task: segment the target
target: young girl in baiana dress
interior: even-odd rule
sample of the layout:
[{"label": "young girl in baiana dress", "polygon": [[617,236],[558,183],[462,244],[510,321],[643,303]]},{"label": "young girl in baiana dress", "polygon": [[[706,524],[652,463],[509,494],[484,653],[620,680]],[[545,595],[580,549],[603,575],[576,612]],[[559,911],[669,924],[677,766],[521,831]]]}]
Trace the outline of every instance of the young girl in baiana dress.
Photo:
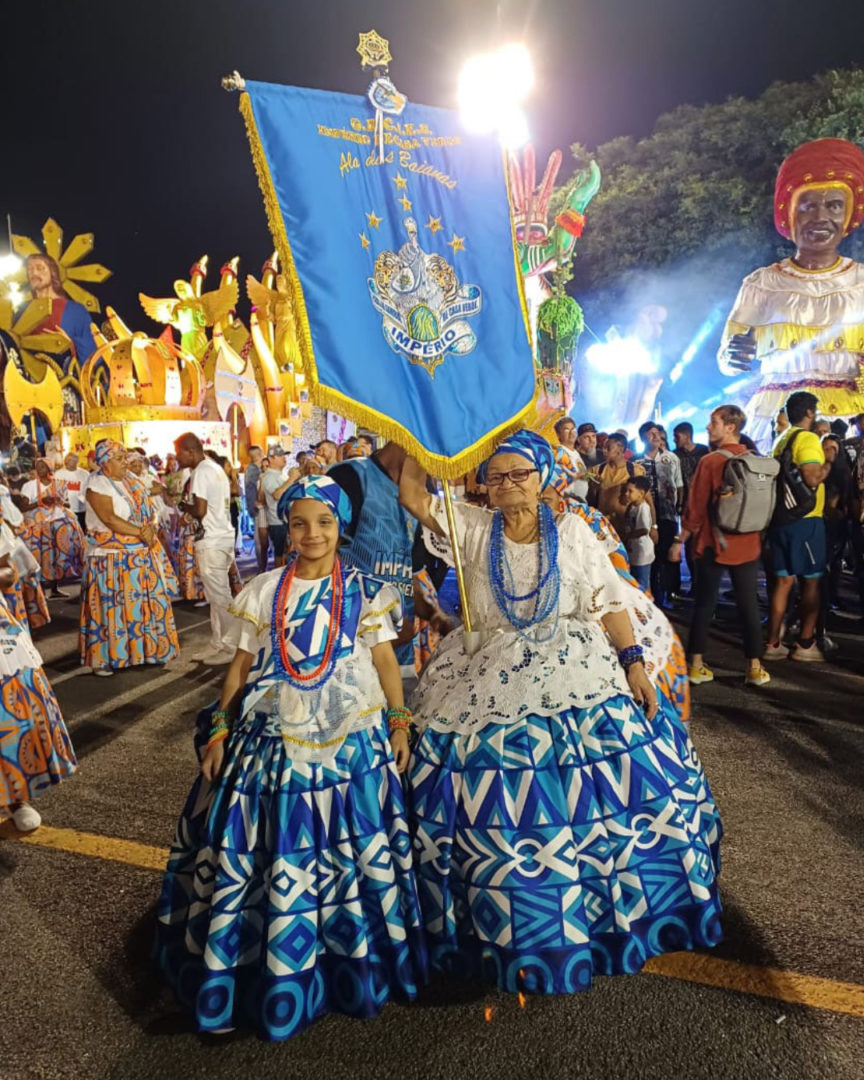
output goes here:
[{"label": "young girl in baiana dress", "polygon": [[350,501],[339,486],[320,475],[301,479],[284,493],[278,505],[296,555],[285,567],[255,577],[234,600],[236,651],[217,707],[199,716],[203,762],[179,823],[158,908],[157,959],[161,970],[202,1031],[214,1033],[250,1026],[264,1039],[286,1040],[329,1011],[373,1018],[392,995],[411,1000],[425,974],[426,962],[400,773],[407,767],[409,714],[404,707],[399,669],[391,642],[397,637],[401,604],[396,590],[343,565],[336,554],[340,534],[351,521]]},{"label": "young girl in baiana dress", "polygon": [[18,831],[31,832],[41,824],[41,817],[30,801],[52,785],[58,783],[76,770],[77,763],[58,703],[42,668],[41,658],[34,646],[27,630],[10,611],[5,595],[14,580],[15,571],[11,563],[12,546],[5,528],[0,534],[0,678],[0,817],[10,815]]}]

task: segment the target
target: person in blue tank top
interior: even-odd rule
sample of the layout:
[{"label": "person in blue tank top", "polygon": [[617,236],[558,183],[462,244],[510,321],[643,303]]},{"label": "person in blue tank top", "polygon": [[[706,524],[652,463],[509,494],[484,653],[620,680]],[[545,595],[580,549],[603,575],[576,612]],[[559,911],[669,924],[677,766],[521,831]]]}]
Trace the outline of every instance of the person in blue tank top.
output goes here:
[{"label": "person in blue tank top", "polygon": [[345,533],[351,543],[340,552],[346,564],[396,586],[403,597],[403,628],[394,645],[404,677],[414,676],[414,608],[412,554],[418,523],[399,503],[399,481],[406,456],[405,451],[391,441],[367,458],[350,459],[330,467],[326,475],[340,485],[351,501],[352,521]]}]

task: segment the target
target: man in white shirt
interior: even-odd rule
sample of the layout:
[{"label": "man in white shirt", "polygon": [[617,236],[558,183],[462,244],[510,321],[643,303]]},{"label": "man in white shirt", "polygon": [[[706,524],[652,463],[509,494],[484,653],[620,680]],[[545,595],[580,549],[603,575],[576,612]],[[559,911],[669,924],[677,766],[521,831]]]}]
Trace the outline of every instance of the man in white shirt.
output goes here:
[{"label": "man in white shirt", "polygon": [[274,550],[274,568],[284,566],[287,541],[287,525],[282,522],[277,511],[279,498],[291,485],[292,481],[286,470],[287,452],[279,446],[268,449],[268,467],[262,475],[261,484],[265,502],[269,538]]},{"label": "man in white shirt", "polygon": [[234,557],[234,531],[230,517],[230,483],[222,467],[207,457],[198,436],[187,432],[175,441],[176,456],[181,467],[192,469],[188,502],[179,503],[179,510],[198,520],[200,529],[195,542],[196,561],[205,597],[210,606],[211,640],[207,648],[194,655],[193,659],[212,664],[230,663],[235,651],[229,641],[231,618],[228,611],[231,600],[229,573]]},{"label": "man in white shirt", "polygon": [[86,486],[89,475],[87,470],[79,467],[79,456],[74,453],[70,453],[65,456],[63,468],[57,470],[54,474],[54,478],[64,486],[65,494],[65,503],[77,517],[82,530],[86,532],[85,518],[86,504]]}]

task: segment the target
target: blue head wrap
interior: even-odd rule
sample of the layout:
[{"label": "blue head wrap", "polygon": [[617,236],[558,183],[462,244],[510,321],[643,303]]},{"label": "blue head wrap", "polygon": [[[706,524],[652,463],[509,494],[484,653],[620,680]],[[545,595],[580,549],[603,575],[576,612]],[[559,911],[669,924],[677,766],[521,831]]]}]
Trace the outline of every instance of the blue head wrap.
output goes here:
[{"label": "blue head wrap", "polygon": [[313,499],[326,505],[333,513],[338,523],[340,534],[344,534],[350,525],[352,518],[352,507],[349,497],[339,485],[325,475],[316,475],[301,478],[290,486],[280,497],[277,508],[278,517],[287,524],[289,520],[290,509],[293,503],[302,499]]},{"label": "blue head wrap", "polygon": [[554,451],[546,439],[526,429],[522,429],[505,438],[497,447],[494,454],[478,468],[476,477],[478,483],[484,484],[489,463],[499,454],[516,454],[525,458],[540,474],[541,489],[545,489],[551,479],[555,463]]}]

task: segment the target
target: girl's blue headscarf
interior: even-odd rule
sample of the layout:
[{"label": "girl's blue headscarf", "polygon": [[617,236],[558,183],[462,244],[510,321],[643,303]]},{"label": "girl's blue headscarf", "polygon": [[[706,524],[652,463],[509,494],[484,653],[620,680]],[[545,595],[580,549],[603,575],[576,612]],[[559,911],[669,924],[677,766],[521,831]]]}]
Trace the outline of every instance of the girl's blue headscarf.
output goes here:
[{"label": "girl's blue headscarf", "polygon": [[541,489],[545,489],[551,479],[555,465],[555,457],[553,449],[547,440],[541,436],[526,429],[522,429],[505,438],[497,447],[493,455],[477,469],[476,479],[478,483],[484,484],[489,463],[499,454],[516,454],[525,458],[540,474]]},{"label": "girl's blue headscarf", "polygon": [[340,534],[345,534],[352,520],[352,507],[349,497],[339,485],[325,475],[302,477],[289,487],[280,497],[277,508],[278,517],[287,525],[289,521],[290,509],[293,503],[302,499],[313,499],[326,505],[333,513],[338,523]]}]

